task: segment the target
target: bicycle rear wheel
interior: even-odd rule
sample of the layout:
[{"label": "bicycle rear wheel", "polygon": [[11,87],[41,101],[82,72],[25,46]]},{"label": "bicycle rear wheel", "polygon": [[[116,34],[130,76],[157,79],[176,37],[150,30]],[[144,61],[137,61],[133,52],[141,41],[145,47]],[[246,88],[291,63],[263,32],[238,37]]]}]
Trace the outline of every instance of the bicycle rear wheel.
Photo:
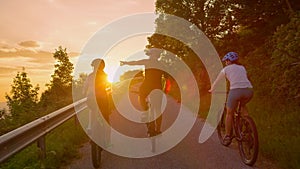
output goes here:
[{"label": "bicycle rear wheel", "polygon": [[96,169],[100,167],[101,163],[101,156],[102,148],[95,143],[96,142],[91,141],[91,147],[92,163],[93,165]]},{"label": "bicycle rear wheel", "polygon": [[225,144],[223,140],[224,136],[225,138],[226,133],[225,129],[226,115],[226,108],[224,108],[223,113],[221,119],[218,124],[217,129],[218,136],[219,140],[222,145],[229,146]]},{"label": "bicycle rear wheel", "polygon": [[251,166],[256,162],[258,154],[258,145],[259,147],[258,139],[258,135],[255,123],[251,117],[247,116],[248,117],[242,117],[240,123],[239,121],[239,126],[238,131],[239,129],[239,134],[240,138],[238,139],[239,141],[239,150],[242,161],[246,164]]}]

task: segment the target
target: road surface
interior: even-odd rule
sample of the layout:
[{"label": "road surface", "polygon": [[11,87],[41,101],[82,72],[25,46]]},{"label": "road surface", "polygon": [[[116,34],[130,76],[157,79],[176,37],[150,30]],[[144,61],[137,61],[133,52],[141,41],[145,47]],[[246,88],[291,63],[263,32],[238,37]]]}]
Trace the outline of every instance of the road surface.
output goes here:
[{"label": "road surface", "polygon": [[[129,158],[116,155],[106,151],[102,151],[102,161],[101,168],[104,169],[220,169],[218,168],[227,169],[237,169],[260,168],[278,168],[269,162],[268,162],[259,155],[259,157],[255,165],[252,167],[243,164],[240,158],[236,142],[234,141],[229,147],[225,147],[220,144],[216,132],[204,143],[200,144],[198,141],[200,132],[204,124],[204,120],[199,118],[198,117],[191,130],[185,138],[177,145],[165,153],[151,157],[145,158]],[[130,136],[134,136],[137,133],[146,135],[146,129],[145,125],[130,126],[120,119],[125,118],[117,113],[113,113],[111,116],[112,125],[120,131],[125,133]],[[89,143],[85,143],[80,150],[81,158],[73,161],[70,165],[65,167],[67,169],[93,169],[91,158],[90,147]],[[171,125],[176,117],[176,113],[168,114],[164,112],[163,121],[163,128],[166,128]],[[168,104],[167,102],[166,112],[174,112],[173,109],[178,109],[179,103],[172,99],[168,98]],[[136,104],[136,99],[134,95],[131,95],[134,104]]]}]

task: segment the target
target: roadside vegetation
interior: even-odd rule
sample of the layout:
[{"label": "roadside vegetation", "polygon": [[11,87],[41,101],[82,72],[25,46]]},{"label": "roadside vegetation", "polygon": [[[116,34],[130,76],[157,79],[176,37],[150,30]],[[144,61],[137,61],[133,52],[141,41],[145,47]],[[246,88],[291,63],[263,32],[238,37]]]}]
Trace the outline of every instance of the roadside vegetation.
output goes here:
[{"label": "roadside vegetation", "polygon": [[[157,27],[157,31],[172,32],[179,36],[186,37],[186,30],[179,29],[176,22],[172,25],[168,27],[163,22],[168,22],[168,18],[164,14],[174,15],[185,19],[189,21],[196,27],[200,29],[210,40],[214,45],[221,59],[227,52],[234,51],[239,54],[241,63],[246,67],[249,77],[253,84],[255,93],[254,98],[249,105],[249,108],[258,128],[260,145],[260,155],[270,159],[281,168],[299,168],[300,146],[299,147],[300,135],[300,118],[299,114],[300,108],[300,32],[300,4],[295,0],[276,0],[262,1],[258,0],[252,1],[243,0],[239,1],[231,0],[220,0],[216,1],[198,0],[174,0],[172,1],[156,0],[156,10],[158,17],[156,21]],[[176,39],[159,34],[154,34],[148,38],[149,43],[148,47],[155,47],[165,49],[175,54],[183,60],[191,69],[197,79],[200,91],[202,109],[199,113],[200,117],[205,117],[209,108],[210,100],[210,94],[207,92],[210,87],[210,82],[205,68],[198,56],[185,44]]]},{"label": "roadside vegetation", "polygon": [[[47,86],[47,90],[42,93],[40,99],[38,96],[39,86],[33,86],[30,81],[25,69],[17,74],[13,81],[10,92],[6,96],[10,114],[2,113],[2,117],[0,120],[0,131],[1,135],[6,133],[25,124],[45,115],[53,112],[72,103],[72,83],[74,83],[75,87],[81,87],[86,76],[80,75],[81,79],[74,81],[71,74],[73,70],[73,66],[65,49],[58,47],[53,56],[57,62],[54,66],[54,72],[50,82]],[[83,143],[88,141],[88,138],[85,134],[80,125],[75,123],[75,118],[72,118],[46,135],[46,157],[45,161],[41,161],[39,158],[40,151],[35,143],[15,155],[7,161],[0,165],[0,168],[6,169],[19,168],[33,169],[38,168],[58,168],[69,163],[73,159],[79,157],[78,150]]]},{"label": "roadside vegetation", "polygon": [[[216,1],[198,0],[156,0],[156,12],[158,17],[156,21],[156,30],[172,31],[179,35],[185,36],[185,30],[176,29],[176,23],[169,27],[164,27],[163,23],[169,20],[164,14],[174,15],[185,19],[204,32],[214,45],[220,57],[233,50],[239,54],[241,63],[246,67],[250,79],[254,87],[255,95],[249,106],[250,114],[256,122],[259,133],[260,156],[270,159],[281,168],[292,169],[300,168],[299,158],[300,154],[300,115],[300,28],[300,5],[298,0],[270,0],[266,1],[256,0],[252,1],[246,0],[220,0]],[[86,76],[82,75],[80,79],[75,81],[72,77],[73,66],[69,61],[66,49],[60,47],[53,53],[57,63],[47,90],[42,93],[39,100],[38,96],[39,86],[32,86],[25,70],[17,74],[13,82],[11,91],[6,97],[11,115],[6,115],[4,110],[0,110],[0,134],[5,133],[26,123],[67,105],[72,102],[71,87],[72,83],[80,87]],[[148,39],[148,47],[162,48],[173,53],[187,64],[192,71],[198,83],[201,99],[201,109],[198,115],[205,117],[210,105],[210,95],[207,91],[210,87],[210,80],[202,62],[196,54],[185,44],[176,39],[159,34],[153,34]],[[76,146],[87,140],[85,135],[75,127],[67,128],[73,125],[72,121],[65,124],[49,135],[46,141],[50,143],[47,153],[50,161],[46,162],[48,168],[55,168],[59,165],[66,163],[62,157],[76,157]],[[1,165],[0,168],[35,168],[38,164],[35,145],[33,145],[7,162]],[[53,144],[67,151],[63,152],[51,147],[51,140],[56,138],[61,132],[69,138],[61,142],[67,142],[71,145]],[[175,88],[170,94],[180,102],[179,86],[173,81]],[[173,60],[165,56],[165,61],[171,65]],[[23,166],[14,166],[22,163]],[[32,154],[32,158],[27,157]],[[63,154],[67,152],[72,154]]]}]

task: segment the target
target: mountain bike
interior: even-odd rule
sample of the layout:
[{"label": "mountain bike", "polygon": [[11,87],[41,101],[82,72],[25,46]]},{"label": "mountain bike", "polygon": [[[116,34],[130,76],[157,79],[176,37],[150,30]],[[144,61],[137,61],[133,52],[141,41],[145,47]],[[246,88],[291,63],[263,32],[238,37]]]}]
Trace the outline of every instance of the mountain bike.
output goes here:
[{"label": "mountain bike", "polygon": [[[159,105],[162,100],[160,100],[160,96],[161,97],[159,93],[156,93],[152,95],[150,93],[146,98],[146,100],[148,107],[147,111],[144,111],[141,115],[141,122],[145,123],[148,131],[147,130],[147,135],[151,142],[151,150],[153,153],[156,152],[156,139],[161,136],[161,132],[160,129],[157,129],[158,125],[158,118],[163,118],[161,117],[161,113],[159,117],[156,116],[159,114],[157,114],[160,109],[156,108],[155,106]],[[132,93],[139,94],[139,91],[133,90],[131,90]]]},{"label": "mountain bike", "polygon": [[[91,152],[91,156],[93,167],[96,169],[100,167],[101,163],[101,154],[103,149],[96,143],[91,139],[90,140]],[[89,123],[87,129],[87,133],[88,135],[92,135],[93,130],[92,129],[92,122],[91,124],[92,119],[96,118],[91,116],[93,115],[92,114],[90,110],[89,112]]]},{"label": "mountain bike", "polygon": [[98,168],[100,167],[101,163],[101,154],[103,149],[99,146],[95,142],[91,140],[90,142],[91,146],[91,151],[92,161],[93,167],[97,169]]},{"label": "mountain bike", "polygon": [[143,118],[142,116],[142,121],[145,122],[146,122],[146,124],[148,131],[147,133],[149,138],[151,141],[151,150],[153,153],[156,152],[156,139],[161,136],[161,134],[160,129],[156,128],[159,126],[158,121],[159,118],[163,118],[161,116],[157,117],[159,112],[156,111],[160,111],[160,108],[154,107],[159,105],[161,101],[158,97],[162,97],[158,95],[160,94],[158,93],[157,93],[153,95],[149,94],[146,99],[148,106],[148,110],[145,112]]},{"label": "mountain bike", "polygon": [[[251,117],[249,116],[242,116],[241,113],[241,106],[239,105],[237,109],[234,113],[233,122],[233,126],[231,139],[235,139],[238,143],[239,153],[243,162],[247,165],[251,166],[255,163],[257,159],[259,146],[257,129],[255,123]],[[223,140],[223,139],[225,135],[225,129],[226,111],[226,107],[225,105],[223,112],[223,114],[219,123],[217,127],[218,136],[221,143],[222,144],[226,146]]]}]

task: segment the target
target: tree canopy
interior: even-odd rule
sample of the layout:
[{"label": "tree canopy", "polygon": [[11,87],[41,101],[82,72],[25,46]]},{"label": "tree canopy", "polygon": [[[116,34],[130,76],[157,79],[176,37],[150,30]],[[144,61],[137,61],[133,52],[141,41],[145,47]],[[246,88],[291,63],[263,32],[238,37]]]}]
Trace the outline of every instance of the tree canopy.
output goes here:
[{"label": "tree canopy", "polygon": [[48,88],[47,90],[43,92],[41,97],[40,106],[44,109],[42,110],[51,111],[71,103],[72,101],[72,83],[73,79],[72,74],[74,68],[72,63],[70,61],[66,48],[63,49],[60,45],[53,55],[54,59],[56,60],[56,64],[54,66],[54,73],[51,77],[51,79],[50,84],[47,84]]},{"label": "tree canopy", "polygon": [[[167,28],[162,22],[167,22],[163,14],[174,15],[185,19],[202,30],[215,46],[221,58],[229,51],[234,51],[238,53],[242,62],[249,70],[249,75],[254,82],[254,86],[257,86],[258,93],[263,96],[281,96],[287,98],[297,98],[300,96],[299,89],[299,71],[299,17],[300,3],[296,0],[272,0],[268,1],[256,0],[252,1],[244,0],[221,0],[217,1],[211,0],[156,0],[156,11],[158,15],[156,22],[156,30],[163,29],[169,31],[175,31],[179,34],[185,34],[185,31],[177,28],[175,24]],[[205,72],[201,62],[189,48],[190,47],[173,38],[154,33],[151,37],[148,38],[149,43],[148,47],[156,47],[165,49],[176,54],[184,60],[194,73],[196,77],[205,74]],[[201,81],[204,88],[209,81],[202,77]],[[261,75],[261,68],[268,72],[267,75]],[[264,91],[273,91],[268,94]]]}]

